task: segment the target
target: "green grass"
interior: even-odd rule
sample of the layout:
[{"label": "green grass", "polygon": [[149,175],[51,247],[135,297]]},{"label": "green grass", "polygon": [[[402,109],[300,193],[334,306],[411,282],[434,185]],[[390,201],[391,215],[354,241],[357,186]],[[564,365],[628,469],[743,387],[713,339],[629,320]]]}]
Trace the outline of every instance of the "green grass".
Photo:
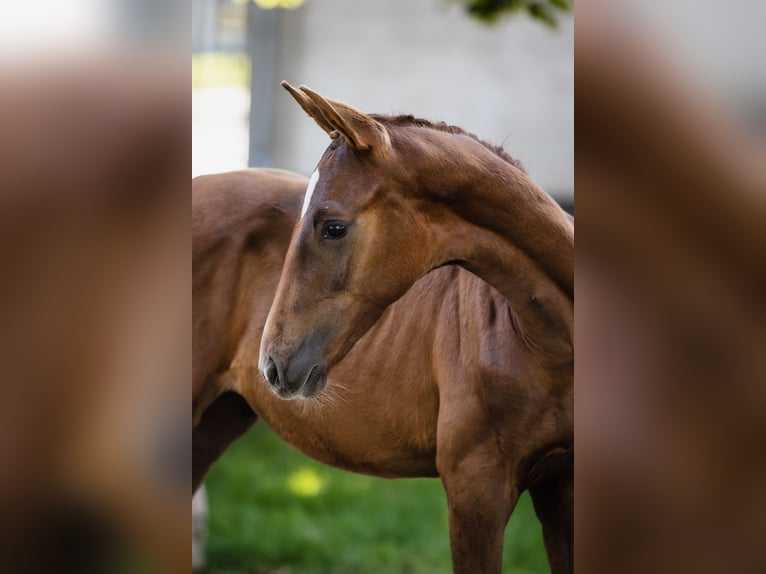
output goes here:
[{"label": "green grass", "polygon": [[223,86],[230,85],[247,87],[249,83],[250,65],[248,55],[239,53],[211,53],[196,53],[192,55],[192,88],[212,86]]},{"label": "green grass", "polygon": [[[305,457],[285,444],[260,422],[251,432],[236,443],[212,471],[207,481],[210,504],[209,537],[207,551],[207,574],[430,574],[451,572],[445,496],[440,481],[433,479],[385,480],[335,470]],[[529,497],[525,495],[519,503],[506,530],[504,572],[508,574],[531,574],[548,572],[540,526],[535,517]]]}]

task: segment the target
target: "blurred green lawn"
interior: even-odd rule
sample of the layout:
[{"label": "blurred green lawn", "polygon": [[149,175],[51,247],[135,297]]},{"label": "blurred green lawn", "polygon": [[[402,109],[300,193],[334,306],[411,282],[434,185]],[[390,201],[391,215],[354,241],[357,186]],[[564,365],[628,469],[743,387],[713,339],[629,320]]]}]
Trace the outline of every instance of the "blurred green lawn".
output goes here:
[{"label": "blurred green lawn", "polygon": [[[451,572],[446,503],[441,483],[436,479],[385,480],[334,470],[310,459],[285,444],[263,423],[258,423],[249,433],[235,444],[211,472],[207,481],[210,509],[206,574],[431,574]],[[505,530],[504,574],[548,573],[541,532],[529,498],[525,493]]]}]

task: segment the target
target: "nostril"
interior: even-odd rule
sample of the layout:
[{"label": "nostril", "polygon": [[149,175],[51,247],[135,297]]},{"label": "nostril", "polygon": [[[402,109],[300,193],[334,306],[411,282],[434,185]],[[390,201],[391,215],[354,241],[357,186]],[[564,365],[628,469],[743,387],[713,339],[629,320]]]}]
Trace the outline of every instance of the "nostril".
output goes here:
[{"label": "nostril", "polygon": [[269,357],[265,368],[264,369],[263,374],[269,384],[275,387],[279,384],[279,371],[277,366],[275,362],[272,357]]}]

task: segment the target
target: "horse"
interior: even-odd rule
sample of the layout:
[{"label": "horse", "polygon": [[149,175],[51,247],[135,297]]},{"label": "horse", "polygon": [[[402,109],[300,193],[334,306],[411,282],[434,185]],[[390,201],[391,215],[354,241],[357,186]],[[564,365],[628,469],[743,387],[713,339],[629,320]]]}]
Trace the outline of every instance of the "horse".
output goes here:
[{"label": "horse", "polygon": [[232,442],[250,428],[259,417],[252,409],[265,412],[260,403],[246,391],[237,392],[239,385],[230,368],[235,358],[248,352],[242,343],[257,344],[281,271],[292,227],[308,180],[302,176],[281,170],[253,169],[221,174],[200,176],[192,180],[192,493],[196,492],[210,468]]},{"label": "horse", "polygon": [[[332,140],[311,177],[260,344],[259,367],[276,394],[284,398],[331,402],[333,397],[353,397],[360,410],[384,427],[395,419],[405,429],[419,422],[423,433],[419,438],[431,470],[441,478],[447,495],[454,572],[501,572],[503,531],[521,490],[530,489],[553,573],[573,571],[573,519],[574,224],[564,211],[542,191],[507,153],[456,127],[406,116],[368,115],[344,103],[330,100],[303,86],[297,90],[284,81],[282,85]],[[329,412],[316,432],[343,443],[362,441],[368,453],[380,454],[364,430]],[[350,373],[365,386],[362,392],[336,369],[362,345],[372,368]],[[423,369],[432,372],[426,396],[412,396],[424,386]]]},{"label": "horse", "polygon": [[[504,385],[519,413],[525,413],[517,423],[517,453],[520,461],[517,495],[528,486],[549,537],[559,527],[544,509],[551,485],[541,461],[554,459],[547,454],[555,440],[535,430],[535,422],[550,415],[545,388],[519,383],[512,357],[492,350],[512,348],[518,343],[506,300],[489,285],[457,266],[439,268],[417,282],[402,298],[387,309],[383,317],[331,372],[332,385],[312,401],[283,401],[277,397],[259,375],[255,361],[265,318],[276,288],[293,226],[300,215],[307,179],[283,171],[253,170],[195,178],[192,201],[194,332],[194,489],[231,441],[248,429],[260,416],[288,443],[318,460],[343,469],[387,477],[440,475],[436,463],[437,425],[441,389],[454,394],[455,384],[481,385],[485,380],[496,386]],[[421,358],[447,346],[455,356],[456,366],[451,372]],[[484,348],[462,348],[456,336],[481,340]],[[395,336],[404,327],[411,336],[405,343]]]}]

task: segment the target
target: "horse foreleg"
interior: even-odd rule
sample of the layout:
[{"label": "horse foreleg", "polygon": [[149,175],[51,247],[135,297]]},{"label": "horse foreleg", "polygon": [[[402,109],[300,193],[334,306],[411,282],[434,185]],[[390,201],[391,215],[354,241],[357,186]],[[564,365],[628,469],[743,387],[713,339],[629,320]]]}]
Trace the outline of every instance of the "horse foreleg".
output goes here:
[{"label": "horse foreleg", "polygon": [[530,488],[530,492],[536,513],[542,525],[545,545],[552,574],[570,574],[574,572],[574,493],[573,456],[571,452],[565,455],[569,459],[564,462],[563,470],[554,477],[539,483]]},{"label": "horse foreleg", "polygon": [[504,530],[519,493],[509,481],[506,461],[501,460],[493,439],[485,445],[479,445],[456,456],[447,447],[437,457],[441,477],[447,494],[449,513],[450,539],[454,574],[501,574]]},{"label": "horse foreleg", "polygon": [[257,421],[257,415],[240,395],[234,392],[226,392],[217,398],[203,413],[199,422],[192,432],[192,494],[197,490],[213,463],[218,460],[232,442],[246,432]]}]

